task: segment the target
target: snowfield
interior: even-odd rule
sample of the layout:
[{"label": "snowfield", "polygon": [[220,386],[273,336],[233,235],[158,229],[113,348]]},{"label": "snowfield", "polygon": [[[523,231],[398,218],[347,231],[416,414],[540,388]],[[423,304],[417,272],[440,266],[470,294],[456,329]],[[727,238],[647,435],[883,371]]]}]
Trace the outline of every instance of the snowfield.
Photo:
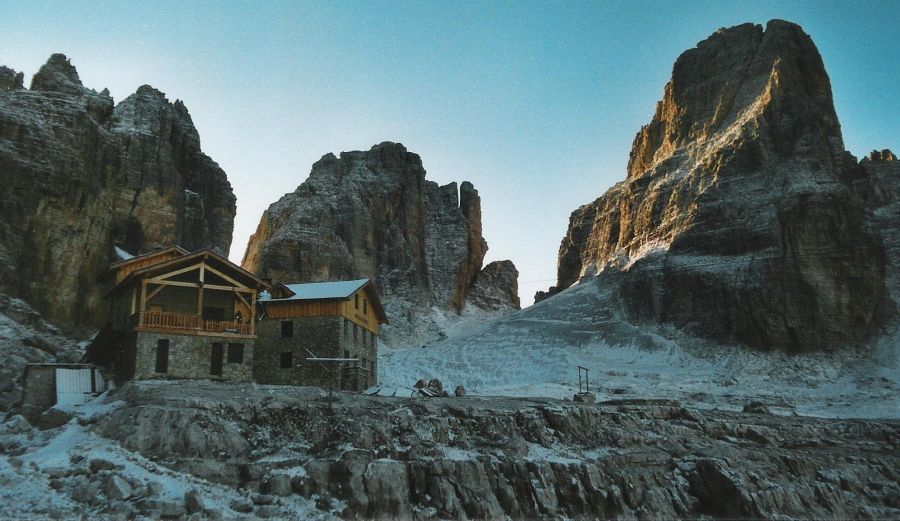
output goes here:
[{"label": "snowfield", "polygon": [[590,368],[590,387],[599,400],[615,398],[673,398],[696,407],[738,410],[752,401],[764,402],[776,413],[848,418],[900,418],[900,369],[897,346],[900,342],[898,331],[886,336],[865,351],[852,349],[801,355],[753,351],[743,347],[714,344],[667,330],[666,338],[620,320],[612,310],[611,299],[592,278],[527,309],[490,321],[479,315],[451,324],[446,340],[421,348],[397,349],[381,346],[379,383],[388,387],[409,387],[420,379],[439,378],[450,391],[463,384],[468,394],[568,398],[578,391],[578,366]]}]

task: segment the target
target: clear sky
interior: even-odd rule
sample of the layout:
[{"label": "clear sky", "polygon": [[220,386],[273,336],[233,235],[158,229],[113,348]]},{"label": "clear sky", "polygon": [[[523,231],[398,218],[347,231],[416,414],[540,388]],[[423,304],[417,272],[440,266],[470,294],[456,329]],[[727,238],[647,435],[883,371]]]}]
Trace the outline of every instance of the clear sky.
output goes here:
[{"label": "clear sky", "polygon": [[876,148],[900,149],[900,2],[755,2],[401,1],[342,2],[260,1],[49,2],[0,0],[4,21],[0,37],[0,63],[32,76],[53,52],[64,52],[76,67],[86,87],[109,88],[117,103],[146,82],[186,104],[200,133],[203,148],[227,173],[239,202],[231,258],[239,262],[263,209],[306,179],[312,163],[326,153],[365,149],[383,141],[398,141],[422,157],[429,179],[442,183],[471,180],[482,196],[484,233],[490,247],[487,260],[510,258],[519,266],[522,304],[530,304],[534,292],[554,283],[557,251],[572,210],[594,199],[623,178],[633,135],[650,119],[677,56],[721,27],[780,18],[801,24],[818,45],[830,75],[847,148],[858,156]]}]

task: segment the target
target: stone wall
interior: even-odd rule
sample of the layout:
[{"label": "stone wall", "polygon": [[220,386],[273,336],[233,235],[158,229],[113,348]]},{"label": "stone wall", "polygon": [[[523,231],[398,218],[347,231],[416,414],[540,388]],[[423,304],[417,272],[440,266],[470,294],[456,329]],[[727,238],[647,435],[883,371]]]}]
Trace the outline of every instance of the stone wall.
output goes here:
[{"label": "stone wall", "polygon": [[57,366],[51,365],[30,364],[25,366],[22,406],[34,406],[42,410],[48,408],[56,403],[56,385],[55,370]]},{"label": "stone wall", "polygon": [[[258,383],[285,385],[306,385],[327,387],[331,385],[330,378],[334,379],[335,388],[360,390],[377,383],[377,351],[373,341],[374,335],[341,316],[296,318],[287,320],[262,320],[257,324],[258,346],[253,374]],[[310,357],[310,351],[317,357],[330,358],[352,357],[361,359],[359,363],[349,367],[338,367],[333,363],[307,362],[306,358]],[[282,322],[293,322],[293,335],[288,337],[282,336]],[[282,353],[291,353],[291,368],[281,368]],[[367,371],[359,371],[364,361]]]},{"label": "stone wall", "polygon": [[[136,336],[134,379],[163,378],[190,378],[217,379],[233,381],[252,381],[254,360],[254,339],[238,338],[231,335],[213,336],[199,336],[162,333],[139,332]],[[158,340],[169,339],[168,369],[165,373],[156,373],[156,359]],[[221,343],[223,347],[222,376],[211,374],[212,343]],[[243,344],[243,359],[241,363],[228,363],[228,344],[229,344]]]}]

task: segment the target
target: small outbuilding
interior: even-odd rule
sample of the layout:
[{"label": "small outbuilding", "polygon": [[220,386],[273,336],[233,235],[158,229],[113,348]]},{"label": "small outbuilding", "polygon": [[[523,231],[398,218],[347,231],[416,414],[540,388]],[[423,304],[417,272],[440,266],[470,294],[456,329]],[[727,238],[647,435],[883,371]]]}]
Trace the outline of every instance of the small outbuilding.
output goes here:
[{"label": "small outbuilding", "polygon": [[377,341],[381,325],[389,323],[374,286],[369,279],[297,284],[274,284],[269,291],[261,293],[259,301],[258,339],[254,367],[254,381],[267,384],[332,386],[347,390],[363,390],[378,383]]},{"label": "small outbuilding", "polygon": [[22,402],[23,407],[43,410],[55,405],[62,408],[70,408],[83,404],[95,396],[106,390],[106,382],[98,367],[88,364],[44,363],[33,363],[25,366]]}]

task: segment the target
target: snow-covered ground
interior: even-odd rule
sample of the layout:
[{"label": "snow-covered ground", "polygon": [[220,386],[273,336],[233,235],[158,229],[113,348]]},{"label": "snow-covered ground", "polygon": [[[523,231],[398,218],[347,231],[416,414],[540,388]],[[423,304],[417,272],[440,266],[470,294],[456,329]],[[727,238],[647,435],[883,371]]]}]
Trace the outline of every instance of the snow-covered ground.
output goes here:
[{"label": "snow-covered ground", "polygon": [[865,352],[851,349],[800,355],[759,352],[736,346],[723,346],[667,333],[672,340],[619,320],[611,308],[608,295],[592,280],[576,285],[554,297],[519,312],[489,322],[480,316],[456,322],[446,340],[423,348],[396,350],[383,347],[379,370],[381,385],[407,388],[421,378],[439,378],[451,392],[460,383],[470,394],[520,396],[571,397],[578,387],[578,366],[590,368],[590,386],[600,400],[611,398],[673,398],[694,406],[739,409],[751,401],[761,401],[777,412],[826,417],[900,418],[900,365],[898,361],[899,333],[884,338]]},{"label": "snow-covered ground", "polygon": [[[55,488],[52,484],[52,476],[70,476],[82,472],[91,460],[99,459],[116,466],[116,474],[125,477],[130,483],[155,484],[160,492],[154,499],[183,505],[186,492],[193,490],[198,492],[207,511],[218,511],[229,519],[254,517],[232,510],[234,503],[250,503],[250,493],[208,481],[187,473],[179,472],[126,449],[117,442],[106,438],[92,431],[90,427],[92,419],[101,417],[124,405],[123,401],[110,399],[104,394],[79,407],[75,419],[62,426],[44,431],[32,429],[17,433],[9,431],[8,425],[0,425],[0,443],[4,447],[14,447],[17,454],[13,456],[0,452],[0,518],[21,519],[70,518],[77,512],[83,512],[88,518],[105,519],[111,514],[103,509],[103,502],[93,508],[74,501],[69,490]],[[290,511],[289,519],[319,519],[333,517],[316,509],[314,501],[299,497],[281,499],[281,516]]]}]

